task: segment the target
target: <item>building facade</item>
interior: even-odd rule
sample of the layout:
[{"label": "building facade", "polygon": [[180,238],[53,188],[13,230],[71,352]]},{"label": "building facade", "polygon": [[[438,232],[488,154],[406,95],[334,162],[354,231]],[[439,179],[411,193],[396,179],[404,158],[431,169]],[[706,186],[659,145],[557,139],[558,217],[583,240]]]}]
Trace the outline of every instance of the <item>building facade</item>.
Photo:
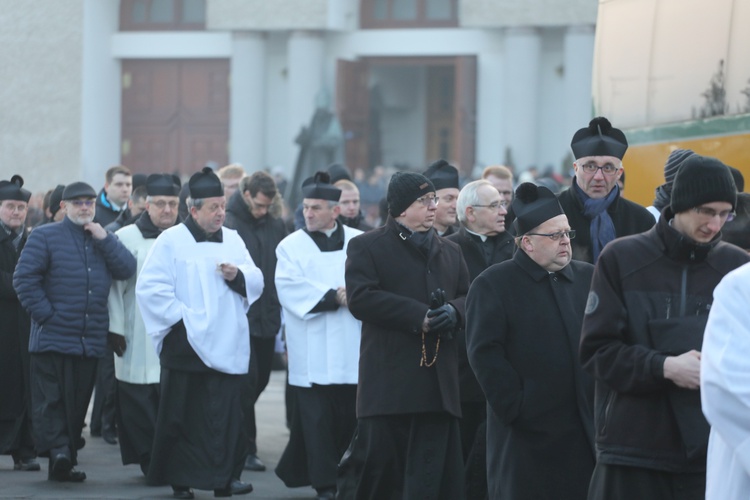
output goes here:
[{"label": "building facade", "polygon": [[591,75],[597,0],[113,0],[0,0],[0,79],[0,177],[23,171],[30,189],[41,190],[79,178],[99,186],[108,166],[123,163],[137,172],[173,171],[188,175],[210,161],[220,164],[239,161],[248,170],[278,166],[290,174],[298,160],[300,130],[311,123],[317,108],[336,116],[329,137],[351,169],[368,170],[378,164],[419,169],[440,156],[456,162],[467,175],[477,165],[512,162],[520,172],[531,165],[559,170],[568,157],[570,136],[591,118]]}]

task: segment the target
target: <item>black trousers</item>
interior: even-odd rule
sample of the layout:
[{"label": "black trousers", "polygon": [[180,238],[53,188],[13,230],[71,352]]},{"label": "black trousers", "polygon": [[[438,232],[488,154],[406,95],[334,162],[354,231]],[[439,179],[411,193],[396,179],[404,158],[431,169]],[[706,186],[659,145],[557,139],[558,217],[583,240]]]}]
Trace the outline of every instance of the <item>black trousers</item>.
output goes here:
[{"label": "black trousers", "polygon": [[74,465],[78,463],[75,442],[80,436],[96,377],[97,359],[49,352],[47,353],[31,353],[30,357],[33,435],[37,450],[41,456],[48,456],[51,451],[57,452],[64,450],[69,453]]},{"label": "black trousers", "polygon": [[143,470],[147,470],[153,445],[157,416],[160,394],[160,384],[133,384],[116,380],[116,399],[117,431],[119,439],[121,456],[123,465],[136,463],[141,465]]},{"label": "black trousers", "polygon": [[248,454],[257,454],[257,431],[254,405],[268,384],[270,377],[275,349],[275,337],[265,338],[251,336],[251,355],[248,374],[244,378],[242,400],[244,418],[243,423],[248,439]]},{"label": "black trousers", "polygon": [[684,474],[659,471],[636,467],[602,464],[596,463],[589,488],[588,500],[703,500],[705,496],[706,479],[705,472]]}]

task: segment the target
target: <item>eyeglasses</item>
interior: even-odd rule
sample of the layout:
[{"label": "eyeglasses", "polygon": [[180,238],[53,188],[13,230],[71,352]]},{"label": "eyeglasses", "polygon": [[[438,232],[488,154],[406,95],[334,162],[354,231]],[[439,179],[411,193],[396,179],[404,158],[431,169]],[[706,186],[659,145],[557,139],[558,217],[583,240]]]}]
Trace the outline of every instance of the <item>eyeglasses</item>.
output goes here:
[{"label": "eyeglasses", "polygon": [[535,235],[538,236],[544,236],[549,238],[554,241],[558,241],[564,236],[570,239],[574,239],[576,234],[576,230],[569,230],[565,231],[561,231],[553,233],[526,233],[527,236]]},{"label": "eyeglasses", "polygon": [[94,206],[95,202],[95,200],[80,200],[76,199],[74,200],[70,200],[69,203],[71,203],[74,207],[78,208],[83,207],[90,207]]},{"label": "eyeglasses", "polygon": [[692,210],[701,215],[709,218],[713,218],[718,215],[721,220],[727,222],[731,221],[736,217],[736,213],[730,210],[727,210],[719,212],[707,207],[698,206],[693,208]]},{"label": "eyeglasses", "polygon": [[168,206],[172,209],[176,209],[178,206],[178,201],[170,201],[168,202],[164,200],[160,200],[158,201],[150,203],[155,206],[159,209],[163,209],[167,206]]},{"label": "eyeglasses", "polygon": [[585,173],[592,174],[596,174],[597,170],[601,169],[602,173],[606,175],[612,175],[616,173],[620,168],[611,163],[607,163],[604,165],[600,166],[593,162],[589,162],[579,166]]},{"label": "eyeglasses", "polygon": [[506,208],[508,207],[509,203],[508,201],[501,201],[499,202],[494,202],[490,204],[486,205],[472,205],[472,207],[478,207],[489,208],[492,210],[497,210],[499,207]]},{"label": "eyeglasses", "polygon": [[435,196],[425,196],[418,198],[414,201],[420,203],[424,206],[429,208],[430,204],[434,202],[435,206],[437,206],[439,202],[439,197]]}]

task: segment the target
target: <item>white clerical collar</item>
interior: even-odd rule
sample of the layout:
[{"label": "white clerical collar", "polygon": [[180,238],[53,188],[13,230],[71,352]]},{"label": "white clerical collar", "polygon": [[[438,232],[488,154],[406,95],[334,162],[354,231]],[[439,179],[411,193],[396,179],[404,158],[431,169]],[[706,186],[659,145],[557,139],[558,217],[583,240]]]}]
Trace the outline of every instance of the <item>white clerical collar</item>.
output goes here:
[{"label": "white clerical collar", "polygon": [[336,230],[339,223],[335,222],[333,228],[326,230],[319,231],[325,234],[329,239]]},{"label": "white clerical collar", "polygon": [[467,232],[474,235],[479,237],[483,243],[486,242],[486,241],[488,237],[487,235],[480,234],[472,231],[467,228],[465,228]]}]

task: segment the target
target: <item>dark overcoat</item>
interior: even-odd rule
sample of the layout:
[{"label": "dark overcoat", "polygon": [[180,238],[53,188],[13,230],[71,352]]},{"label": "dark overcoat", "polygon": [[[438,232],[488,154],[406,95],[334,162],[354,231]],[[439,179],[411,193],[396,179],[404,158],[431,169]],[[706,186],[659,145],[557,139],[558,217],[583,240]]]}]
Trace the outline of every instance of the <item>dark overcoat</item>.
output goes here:
[{"label": "dark overcoat", "polygon": [[[590,227],[591,221],[583,215],[584,206],[580,198],[576,195],[573,187],[559,194],[558,199],[567,217],[570,227],[577,232],[574,240],[570,240],[573,252],[572,259],[593,263],[593,257],[591,245]],[[629,235],[641,233],[651,228],[655,223],[655,219],[647,209],[618,195],[607,210],[613,222],[615,229],[615,234],[617,238]],[[572,183],[578,182],[573,177]]]},{"label": "dark overcoat", "polygon": [[[458,231],[445,238],[452,241],[460,246],[468,269],[470,282],[474,281],[479,274],[493,264],[499,263],[512,258],[515,246],[513,237],[507,231],[499,234],[494,238],[495,242],[493,254],[488,262],[477,238],[467,232],[466,228],[462,226]],[[458,337],[459,382],[461,395],[461,401],[468,401],[485,402],[485,397],[469,364],[466,350],[465,331],[460,331]]]},{"label": "dark overcoat", "polygon": [[18,256],[26,240],[26,235],[23,236],[17,253],[10,235],[0,228],[0,382],[0,442],[0,452],[4,452],[16,445],[16,435],[22,418],[30,418],[27,412],[30,403],[29,380],[29,354],[28,349],[30,325],[29,315],[22,308],[13,286],[13,273],[17,264]]},{"label": "dark overcoat", "polygon": [[[458,381],[456,340],[441,339],[436,363],[431,367],[421,367],[422,347],[421,327],[429,306],[431,293],[439,288],[445,290],[446,298],[458,312],[460,326],[464,321],[464,303],[469,284],[468,272],[459,246],[438,236],[431,230],[431,245],[428,256],[405,238],[408,232],[389,217],[385,225],[353,238],[348,245],[345,277],[349,309],[356,318],[362,321],[357,408],[357,418],[377,416],[434,412],[446,412],[456,417],[461,417]],[[437,335],[428,333],[424,336],[427,359],[431,362],[437,343]]]},{"label": "dark overcoat", "polygon": [[238,189],[230,198],[227,204],[227,211],[224,226],[236,230],[244,242],[255,264],[262,272],[264,280],[264,288],[261,297],[251,305],[248,314],[250,333],[253,337],[271,338],[276,336],[281,326],[281,306],[278,299],[275,283],[275,272],[277,260],[275,249],[278,245],[288,234],[284,222],[268,214],[258,219],[252,216],[249,207],[242,197],[242,192]]},{"label": "dark overcoat", "polygon": [[487,432],[489,499],[585,499],[594,462],[593,423],[593,381],[581,368],[578,356],[580,333],[589,288],[594,267],[587,263],[573,261],[563,270],[550,274],[521,250],[510,260],[490,267],[473,282],[466,302],[468,355],[471,365],[488,400]]}]

